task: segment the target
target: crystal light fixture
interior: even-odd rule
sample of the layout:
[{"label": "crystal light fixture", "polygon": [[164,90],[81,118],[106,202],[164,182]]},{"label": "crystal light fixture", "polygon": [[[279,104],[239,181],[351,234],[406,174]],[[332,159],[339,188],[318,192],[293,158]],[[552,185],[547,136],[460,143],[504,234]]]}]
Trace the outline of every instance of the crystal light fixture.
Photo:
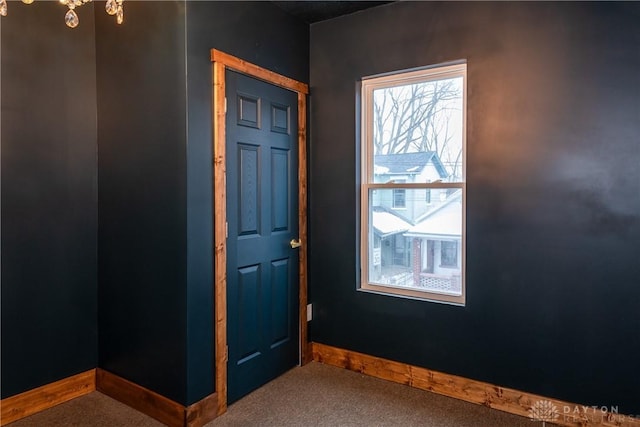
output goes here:
[{"label": "crystal light fixture", "polygon": [[[75,10],[75,8],[83,5],[92,1],[93,0],[59,0],[61,4],[67,6],[68,10],[64,17],[66,25],[71,28],[77,27],[79,23],[79,19]],[[105,8],[107,13],[110,15],[116,15],[116,21],[118,24],[122,24],[124,20],[123,0],[107,0]],[[0,16],[7,16],[7,0],[0,0]],[[25,4],[32,4],[35,0],[21,0]]]}]

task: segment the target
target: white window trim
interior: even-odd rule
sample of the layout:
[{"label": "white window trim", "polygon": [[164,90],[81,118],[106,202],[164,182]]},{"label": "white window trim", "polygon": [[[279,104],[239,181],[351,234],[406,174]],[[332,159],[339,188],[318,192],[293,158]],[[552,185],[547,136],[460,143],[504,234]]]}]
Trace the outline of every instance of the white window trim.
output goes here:
[{"label": "white window trim", "polygon": [[[466,176],[467,154],[466,138],[467,104],[467,72],[466,61],[449,65],[441,65],[409,71],[366,77],[362,79],[361,94],[361,190],[360,282],[358,290],[366,292],[465,306],[466,300]],[[374,238],[369,228],[371,217],[369,210],[370,191],[376,189],[447,189],[456,188],[462,190],[462,225],[461,248],[461,295],[452,295],[396,286],[369,283],[369,241],[373,242]],[[449,78],[463,77],[462,116],[462,182],[448,183],[441,182],[429,183],[374,183],[373,150],[373,92],[378,89]]]}]

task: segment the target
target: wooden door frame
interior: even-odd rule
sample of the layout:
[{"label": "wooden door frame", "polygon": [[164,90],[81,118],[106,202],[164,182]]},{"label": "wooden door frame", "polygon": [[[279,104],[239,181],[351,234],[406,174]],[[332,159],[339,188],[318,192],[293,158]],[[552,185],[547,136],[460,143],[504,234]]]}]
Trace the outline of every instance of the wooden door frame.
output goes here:
[{"label": "wooden door frame", "polygon": [[292,91],[297,94],[298,110],[298,131],[299,235],[302,244],[299,248],[299,317],[300,363],[305,364],[311,360],[312,355],[307,336],[307,167],[306,140],[306,97],[309,92],[308,85],[276,73],[215,49],[211,49],[211,59],[213,66],[213,142],[214,246],[214,259],[215,275],[214,280],[215,314],[215,385],[218,398],[218,414],[225,413],[227,406],[227,368],[228,358],[227,335],[227,255],[226,168],[226,132],[225,71],[229,69]]}]

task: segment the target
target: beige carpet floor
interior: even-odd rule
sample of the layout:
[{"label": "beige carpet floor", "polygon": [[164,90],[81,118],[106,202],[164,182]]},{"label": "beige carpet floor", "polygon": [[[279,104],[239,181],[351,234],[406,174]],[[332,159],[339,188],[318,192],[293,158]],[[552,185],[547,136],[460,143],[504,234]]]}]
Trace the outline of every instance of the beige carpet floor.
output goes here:
[{"label": "beige carpet floor", "polygon": [[[362,426],[487,427],[534,427],[542,423],[532,423],[528,418],[520,417],[401,385],[369,377],[342,369],[315,363],[296,368],[230,406],[228,412],[209,423],[207,427],[275,426],[279,427],[338,426]],[[102,394],[95,392],[11,424],[12,427],[87,426],[106,427],[162,426],[158,422]]]}]

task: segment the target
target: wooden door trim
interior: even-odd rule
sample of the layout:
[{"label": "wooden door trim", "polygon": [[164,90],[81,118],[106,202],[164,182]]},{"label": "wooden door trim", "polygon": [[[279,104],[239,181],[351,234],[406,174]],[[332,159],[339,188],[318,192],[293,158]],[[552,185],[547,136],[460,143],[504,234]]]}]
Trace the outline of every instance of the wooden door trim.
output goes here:
[{"label": "wooden door trim", "polygon": [[227,255],[226,235],[227,231],[226,192],[226,133],[225,70],[230,69],[277,86],[296,92],[298,101],[298,130],[299,234],[302,244],[299,249],[299,308],[301,364],[308,363],[312,358],[307,332],[307,213],[306,122],[306,96],[309,92],[308,85],[266,69],[215,49],[211,49],[211,59],[213,66],[213,141],[214,241],[214,265],[215,269],[214,284],[215,306],[215,383],[218,400],[218,414],[225,413],[227,406],[227,365],[228,359],[227,336],[227,273],[226,269]]}]

